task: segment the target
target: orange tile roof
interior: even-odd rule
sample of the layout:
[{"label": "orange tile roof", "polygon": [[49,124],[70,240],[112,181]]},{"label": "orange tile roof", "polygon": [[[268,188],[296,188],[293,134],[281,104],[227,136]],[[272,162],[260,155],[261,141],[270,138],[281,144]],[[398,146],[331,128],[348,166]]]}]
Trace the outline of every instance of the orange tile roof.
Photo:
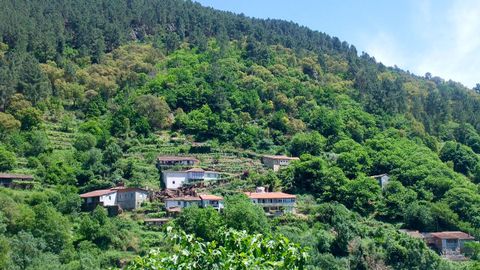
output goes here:
[{"label": "orange tile roof", "polygon": [[199,197],[203,200],[207,200],[218,201],[223,200],[223,197],[218,196],[214,195],[209,195],[205,194],[203,195],[199,195]]},{"label": "orange tile roof", "polygon": [[254,199],[293,199],[297,197],[294,195],[281,192],[245,192],[245,193],[249,198]]},{"label": "orange tile roof", "polygon": [[117,192],[115,191],[117,190],[108,189],[104,189],[102,190],[97,190],[81,194],[80,197],[82,198],[97,197],[113,193]]},{"label": "orange tile roof", "polygon": [[445,239],[459,239],[472,240],[475,238],[470,235],[466,233],[459,231],[446,231],[444,232],[438,232],[430,233],[430,236],[432,236],[436,238]]}]

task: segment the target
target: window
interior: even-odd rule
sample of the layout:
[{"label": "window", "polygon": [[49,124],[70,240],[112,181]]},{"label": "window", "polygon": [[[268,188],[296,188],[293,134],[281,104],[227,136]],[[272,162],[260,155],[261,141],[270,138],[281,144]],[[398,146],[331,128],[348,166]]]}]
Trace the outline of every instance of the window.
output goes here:
[{"label": "window", "polygon": [[172,184],[175,184],[175,181],[172,181]]},{"label": "window", "polygon": [[180,207],[181,203],[179,200],[177,203]]},{"label": "window", "polygon": [[109,200],[111,200],[111,196],[109,196]]}]

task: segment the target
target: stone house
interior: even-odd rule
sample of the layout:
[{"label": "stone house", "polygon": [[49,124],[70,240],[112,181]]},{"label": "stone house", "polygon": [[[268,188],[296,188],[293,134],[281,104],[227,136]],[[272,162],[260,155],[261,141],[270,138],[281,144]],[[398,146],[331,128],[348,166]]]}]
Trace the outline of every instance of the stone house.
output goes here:
[{"label": "stone house", "polygon": [[289,165],[291,161],[299,160],[299,158],[297,157],[292,157],[277,155],[266,155],[262,157],[262,161],[265,166],[275,171],[275,172],[279,170],[280,170],[281,167],[287,166]]},{"label": "stone house", "polygon": [[105,207],[116,206],[124,210],[131,210],[136,209],[140,207],[142,203],[148,200],[148,191],[144,189],[138,188],[118,187],[113,188],[93,191],[79,195],[84,199],[84,209],[89,210],[94,209],[98,204]]}]

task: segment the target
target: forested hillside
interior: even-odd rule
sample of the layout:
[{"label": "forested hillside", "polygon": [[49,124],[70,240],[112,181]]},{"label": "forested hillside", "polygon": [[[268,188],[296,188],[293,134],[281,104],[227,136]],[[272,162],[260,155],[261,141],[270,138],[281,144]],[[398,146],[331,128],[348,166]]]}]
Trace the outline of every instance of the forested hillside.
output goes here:
[{"label": "forested hillside", "polygon": [[[256,241],[262,245],[269,239],[278,243],[277,253],[293,250],[280,265],[280,255],[242,247],[253,265],[290,270],[294,264],[313,269],[479,269],[480,245],[472,245],[471,262],[455,263],[444,260],[419,240],[398,232],[399,228],[423,231],[460,230],[480,238],[480,95],[462,85],[427,74],[419,76],[378,63],[366,53],[359,54],[353,46],[334,37],[285,21],[256,19],[203,7],[190,1],[172,0],[66,0],[38,1],[0,0],[0,172],[34,174],[36,183],[34,190],[12,190],[0,187],[0,269],[101,269],[124,266],[137,255],[145,256],[128,265],[132,268],[176,267],[174,259],[168,257],[172,248],[193,254],[202,253],[195,248],[206,245],[212,254],[184,259],[196,258],[197,267],[209,267],[216,259],[224,262],[223,268],[242,260],[218,254],[212,241],[234,251],[233,242]],[[242,176],[209,191],[226,196],[227,209],[221,214],[211,209],[188,209],[170,224],[178,231],[178,239],[161,230],[151,230],[142,225],[141,216],[150,214],[162,216],[161,203],[152,201],[140,211],[109,217],[102,207],[90,213],[80,211],[80,193],[122,184],[160,189],[159,173],[155,167],[155,155],[192,153],[199,142],[210,150],[202,156],[202,163]],[[267,219],[260,210],[233,193],[260,185],[297,194],[301,215]],[[276,174],[259,168],[255,159],[259,154],[286,154],[302,158]],[[369,176],[387,173],[393,178],[384,190]],[[193,241],[183,231],[201,238]]]}]

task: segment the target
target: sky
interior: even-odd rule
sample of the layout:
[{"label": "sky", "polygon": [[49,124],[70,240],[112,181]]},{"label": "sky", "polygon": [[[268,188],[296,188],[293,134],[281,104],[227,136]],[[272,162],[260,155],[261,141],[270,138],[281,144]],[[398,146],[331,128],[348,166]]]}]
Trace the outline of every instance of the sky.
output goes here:
[{"label": "sky", "polygon": [[400,1],[370,0],[211,0],[195,0],[203,5],[222,10],[226,10],[258,18],[269,18],[282,19],[294,22],[339,38],[355,46],[359,52],[365,51],[377,60],[388,66],[396,65],[400,68],[423,76],[427,71],[436,76],[460,82],[469,87],[473,87],[480,82],[480,0],[404,0]]}]

